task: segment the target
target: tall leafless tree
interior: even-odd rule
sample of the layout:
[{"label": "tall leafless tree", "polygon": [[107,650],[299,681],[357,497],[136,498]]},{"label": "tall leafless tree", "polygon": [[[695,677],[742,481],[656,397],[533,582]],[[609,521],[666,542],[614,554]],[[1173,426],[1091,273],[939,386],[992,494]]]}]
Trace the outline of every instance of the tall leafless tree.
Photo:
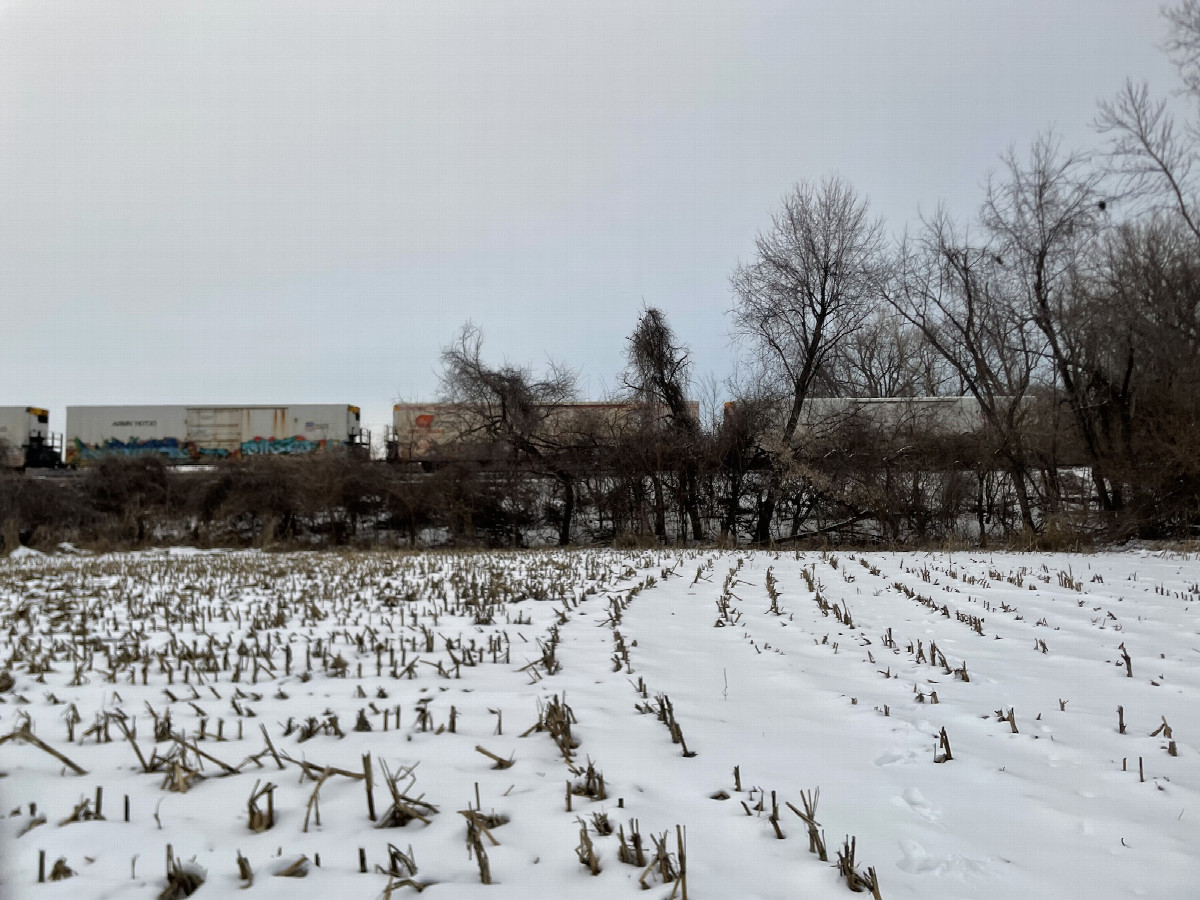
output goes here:
[{"label": "tall leafless tree", "polygon": [[1054,136],[1044,135],[1035,140],[1026,159],[1020,159],[1013,150],[1005,155],[1003,174],[991,179],[981,216],[999,272],[1009,285],[1009,295],[1041,332],[1057,384],[1083,445],[1099,508],[1109,514],[1121,506],[1121,488],[1113,483],[1101,442],[1096,394],[1107,392],[1094,382],[1102,374],[1087,364],[1081,344],[1082,326],[1089,316],[1090,296],[1081,286],[1096,255],[1106,222],[1101,207],[1100,174],[1083,155],[1062,153]]},{"label": "tall leafless tree", "polygon": [[732,310],[735,334],[749,347],[760,370],[775,387],[781,402],[781,417],[774,436],[773,465],[755,531],[756,543],[769,543],[781,486],[781,477],[806,402],[821,371],[837,345],[857,329],[880,298],[888,266],[882,222],[871,217],[866,200],[842,179],[831,176],[818,184],[800,183],[785,197],[770,226],[756,237],[756,259],[737,268],[731,279],[736,302]]},{"label": "tall leafless tree", "polygon": [[1027,311],[1009,294],[1011,283],[1003,271],[1003,259],[985,242],[976,243],[958,229],[943,210],[936,213],[915,239],[907,240],[887,296],[898,313],[919,330],[953,370],[968,394],[976,399],[983,420],[996,440],[995,452],[1008,470],[1024,527],[1034,533],[1038,526],[1030,493],[1033,486],[1026,425],[1029,409],[1027,398],[1036,373],[1044,358],[1044,339]]},{"label": "tall leafless tree", "polygon": [[497,449],[512,466],[514,478],[519,479],[525,469],[554,477],[562,491],[562,510],[559,519],[559,544],[570,544],[576,501],[575,485],[577,477],[569,447],[564,445],[565,436],[551,425],[555,412],[576,397],[576,373],[564,366],[554,363],[538,378],[529,367],[510,364],[492,365],[483,359],[483,335],[479,328],[469,323],[462,328],[457,339],[442,351],[441,399],[457,408],[459,440],[479,440]]},{"label": "tall leafless tree", "polygon": [[660,436],[670,441],[673,460],[678,471],[679,493],[695,539],[703,539],[704,532],[698,501],[698,476],[701,435],[699,422],[688,399],[691,364],[688,349],[680,344],[662,310],[648,306],[643,312],[634,331],[627,341],[627,365],[623,378],[625,384],[646,411],[656,420],[661,420]]}]

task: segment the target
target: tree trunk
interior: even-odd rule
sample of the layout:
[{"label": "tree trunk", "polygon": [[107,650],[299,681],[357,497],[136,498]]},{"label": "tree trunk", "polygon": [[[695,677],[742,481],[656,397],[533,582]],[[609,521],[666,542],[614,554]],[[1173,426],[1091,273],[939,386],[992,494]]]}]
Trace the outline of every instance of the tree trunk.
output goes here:
[{"label": "tree trunk", "polygon": [[985,474],[981,471],[976,472],[978,489],[977,490],[977,519],[979,531],[979,543],[980,549],[984,549],[987,545],[986,519],[985,508],[986,499],[985,484]]},{"label": "tree trunk", "polygon": [[698,541],[703,539],[704,531],[699,509],[698,488],[698,480],[695,463],[689,462],[684,469],[684,483],[686,510],[691,524],[693,539]]},{"label": "tree trunk", "polygon": [[769,481],[766,493],[759,510],[759,515],[754,534],[754,543],[761,546],[767,546],[771,540],[771,526],[773,521],[778,500],[778,493],[779,489],[776,477],[772,476]]},{"label": "tree trunk", "polygon": [[737,526],[742,486],[742,478],[740,473],[730,474],[729,483],[729,496],[726,506],[724,518],[721,527],[722,532],[736,547],[737,541]]},{"label": "tree trunk", "polygon": [[1029,496],[1026,481],[1026,466],[1019,460],[1010,460],[1009,471],[1013,484],[1013,488],[1017,498],[1023,528],[1032,535],[1037,533],[1033,517],[1032,506]]},{"label": "tree trunk", "polygon": [[656,537],[665,542],[667,537],[666,528],[665,501],[662,484],[659,476],[656,474],[651,477],[654,495],[655,533]]},{"label": "tree trunk", "polygon": [[563,488],[563,511],[560,525],[558,541],[558,546],[568,546],[571,541],[571,530],[575,507],[575,493],[573,481],[569,475],[560,473],[557,477]]}]

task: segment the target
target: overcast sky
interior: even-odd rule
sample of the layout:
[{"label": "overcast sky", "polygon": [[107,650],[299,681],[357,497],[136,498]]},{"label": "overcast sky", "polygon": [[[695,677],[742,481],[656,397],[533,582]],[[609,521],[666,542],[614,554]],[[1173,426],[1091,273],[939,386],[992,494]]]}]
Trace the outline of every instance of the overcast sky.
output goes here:
[{"label": "overcast sky", "polygon": [[1068,147],[1096,147],[1095,104],[1132,76],[1164,94],[1174,87],[1173,70],[1158,47],[1166,34],[1155,0],[667,2],[328,2],[0,2],[0,405],[50,405],[58,430],[66,404],[343,402],[358,404],[374,427],[388,421],[392,401],[428,399],[436,392],[439,351],[468,319],[483,328],[490,358],[540,366],[551,356],[579,368],[583,393],[595,398],[617,385],[625,341],[644,303],[661,307],[692,352],[698,374],[725,377],[735,355],[728,338],[729,275],[792,184],[836,172],[853,183],[895,232],[940,202],[969,216],[1000,153],[1053,126]]}]

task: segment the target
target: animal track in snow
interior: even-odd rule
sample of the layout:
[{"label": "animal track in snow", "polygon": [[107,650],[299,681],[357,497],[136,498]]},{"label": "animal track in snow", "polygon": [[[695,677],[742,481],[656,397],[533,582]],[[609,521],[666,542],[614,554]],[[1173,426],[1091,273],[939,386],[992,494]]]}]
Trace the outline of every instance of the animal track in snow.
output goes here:
[{"label": "animal track in snow", "polygon": [[917,787],[909,787],[899,796],[893,798],[893,803],[902,808],[907,808],[923,819],[931,823],[939,821],[941,817],[941,812],[933,807],[928,800]]},{"label": "animal track in snow", "polygon": [[897,864],[898,868],[909,874],[928,874],[940,876],[952,876],[967,880],[983,875],[987,870],[989,860],[976,860],[953,853],[942,855],[930,855],[919,842],[903,839],[900,843],[902,858]]},{"label": "animal track in snow", "polygon": [[879,767],[883,767],[901,764],[909,765],[918,761],[918,755],[916,752],[909,750],[894,750],[883,753],[873,761],[875,766]]}]

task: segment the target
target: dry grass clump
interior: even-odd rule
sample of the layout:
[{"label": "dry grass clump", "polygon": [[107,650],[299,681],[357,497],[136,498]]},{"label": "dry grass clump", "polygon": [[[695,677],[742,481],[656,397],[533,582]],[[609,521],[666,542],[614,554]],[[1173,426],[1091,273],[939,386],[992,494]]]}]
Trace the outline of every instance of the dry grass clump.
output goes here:
[{"label": "dry grass clump", "polygon": [[623,824],[618,827],[618,860],[625,864],[640,867],[646,867],[645,853],[637,819],[631,819],[629,823],[629,833],[627,837]]},{"label": "dry grass clump", "polygon": [[820,823],[816,821],[815,815],[820,795],[819,788],[811,791],[801,791],[801,800],[803,811],[797,808],[789,802],[785,804],[805,823],[809,839],[809,852],[817,855],[821,861],[828,861],[824,832],[820,830]]},{"label": "dry grass clump", "polygon": [[577,818],[580,828],[580,841],[575,850],[580,863],[589,869],[590,873],[594,876],[598,875],[601,870],[596,852],[588,831],[588,823],[582,819]]},{"label": "dry grass clump", "polygon": [[423,795],[413,796],[409,793],[416,784],[416,778],[413,772],[417,765],[403,767],[394,774],[381,759],[380,764],[384,772],[386,785],[392,798],[392,802],[376,824],[375,828],[388,828],[403,827],[415,820],[430,824],[430,817],[440,812],[436,806],[423,800]]},{"label": "dry grass clump", "polygon": [[479,810],[469,808],[458,812],[466,818],[466,842],[469,855],[476,860],[479,870],[481,884],[492,884],[490,863],[482,840],[485,836],[493,846],[499,846],[499,841],[492,835],[491,830],[509,822],[507,817],[495,814],[484,814]]},{"label": "dry grass clump", "polygon": [[1161,725],[1150,733],[1150,737],[1156,737],[1161,734],[1168,742],[1167,747],[1167,752],[1172,756],[1177,756],[1178,754],[1176,741],[1173,738],[1173,730],[1163,715]]},{"label": "dry grass clump", "polygon": [[669,831],[665,831],[660,835],[651,835],[651,840],[654,846],[654,853],[639,879],[639,883],[644,890],[649,889],[648,879],[656,878],[663,883],[677,882],[680,889],[683,900],[687,900],[686,855],[685,833],[681,826],[676,826],[677,856],[671,853],[667,848]]},{"label": "dry grass clump", "polygon": [[99,812],[93,809],[91,799],[83,798],[75,806],[70,814],[57,823],[60,827],[72,823],[105,819]]},{"label": "dry grass clump", "polygon": [[[480,836],[486,832],[473,817],[467,816],[467,823],[466,842],[469,854],[474,856],[478,866],[480,875],[481,884],[492,884],[492,879],[490,869],[490,863]],[[493,843],[498,843],[488,834]]]},{"label": "dry grass clump", "polygon": [[579,746],[579,742],[572,736],[571,725],[578,722],[575,715],[569,706],[555,694],[544,704],[539,700],[539,716],[537,722],[520,736],[525,737],[535,732],[547,732],[556,743],[565,760],[569,762],[573,759],[573,751]]},{"label": "dry grass clump", "polygon": [[301,854],[301,856],[272,874],[278,877],[290,877],[295,878],[306,877],[309,871],[309,860],[307,856]]},{"label": "dry grass clump", "polygon": [[594,801],[607,799],[607,793],[603,774],[595,768],[594,764],[589,757],[585,770],[574,766],[570,766],[571,773],[578,776],[570,785],[570,791],[572,795],[586,797]]},{"label": "dry grass clump", "polygon": [[248,859],[241,854],[239,849],[237,852],[237,863],[240,879],[246,883],[241,886],[244,888],[252,887],[254,874]]},{"label": "dry grass clump", "polygon": [[77,873],[68,866],[64,857],[59,857],[54,864],[50,872],[48,877],[50,881],[60,881],[75,876]]},{"label": "dry grass clump", "polygon": [[158,900],[181,900],[195,893],[206,881],[207,873],[204,869],[193,863],[184,863],[174,856],[169,844],[167,850],[168,857],[167,866],[167,885],[158,896]]},{"label": "dry grass clump", "polygon": [[[269,782],[260,788],[261,781],[257,780],[247,803],[249,828],[256,833],[261,833],[275,826],[274,792],[277,786]],[[258,801],[265,795],[267,803],[267,808],[265,812],[259,808]]]},{"label": "dry grass clump", "polygon": [[874,900],[882,900],[878,881],[874,867],[868,867],[865,873],[858,870],[855,858],[856,846],[856,838],[848,836],[838,853],[837,865],[840,875],[845,878],[847,886],[852,892],[859,892],[870,891]]},{"label": "dry grass clump", "polygon": [[688,758],[696,756],[695,752],[689,750],[683,737],[682,730],[675,718],[673,706],[668,696],[660,693],[656,698],[658,719],[666,725],[671,736],[672,742],[681,745],[683,756]]},{"label": "dry grass clump", "polygon": [[420,894],[431,883],[422,883],[415,879],[418,870],[411,845],[406,853],[394,845],[389,843],[388,848],[389,864],[387,870],[377,864],[375,868],[377,873],[389,875],[389,881],[383,893],[384,900],[390,900],[392,892],[402,887],[411,887]]}]

